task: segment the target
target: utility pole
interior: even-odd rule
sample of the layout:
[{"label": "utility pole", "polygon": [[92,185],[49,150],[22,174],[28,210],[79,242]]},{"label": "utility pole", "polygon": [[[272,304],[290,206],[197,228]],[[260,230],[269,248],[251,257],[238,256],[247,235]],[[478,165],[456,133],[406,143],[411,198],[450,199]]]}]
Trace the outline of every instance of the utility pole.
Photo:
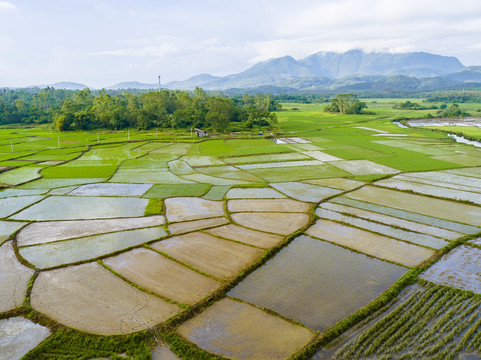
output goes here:
[{"label": "utility pole", "polygon": [[161,91],[161,77],[159,74],[158,78],[159,86],[159,94]]}]

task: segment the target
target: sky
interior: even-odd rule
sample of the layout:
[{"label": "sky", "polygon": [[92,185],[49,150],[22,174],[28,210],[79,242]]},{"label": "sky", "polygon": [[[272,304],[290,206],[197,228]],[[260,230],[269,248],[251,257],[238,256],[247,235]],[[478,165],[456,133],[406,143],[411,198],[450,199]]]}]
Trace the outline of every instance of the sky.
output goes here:
[{"label": "sky", "polygon": [[79,82],[94,88],[102,88],[124,81],[136,81],[155,84],[160,74],[163,83],[175,80],[183,80],[195,75],[205,73],[221,76],[240,72],[260,61],[287,55],[300,59],[320,51],[342,52],[353,49],[361,49],[367,52],[377,51],[398,52],[422,51],[456,57],[465,65],[481,65],[481,0],[235,0],[0,0],[0,86],[18,87],[67,81]]}]

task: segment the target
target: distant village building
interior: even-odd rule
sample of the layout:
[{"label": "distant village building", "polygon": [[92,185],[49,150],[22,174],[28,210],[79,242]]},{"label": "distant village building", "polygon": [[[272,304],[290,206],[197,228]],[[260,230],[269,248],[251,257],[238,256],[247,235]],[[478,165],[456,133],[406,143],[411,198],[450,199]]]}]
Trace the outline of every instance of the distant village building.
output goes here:
[{"label": "distant village building", "polygon": [[194,129],[196,133],[196,137],[208,137],[208,132],[200,129],[194,128],[196,129]]}]

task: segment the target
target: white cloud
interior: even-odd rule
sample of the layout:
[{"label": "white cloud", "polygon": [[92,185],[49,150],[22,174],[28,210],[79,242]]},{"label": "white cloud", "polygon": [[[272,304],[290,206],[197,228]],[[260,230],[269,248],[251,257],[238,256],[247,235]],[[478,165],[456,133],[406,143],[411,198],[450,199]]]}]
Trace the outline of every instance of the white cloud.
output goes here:
[{"label": "white cloud", "polygon": [[16,9],[16,6],[10,3],[11,2],[4,1],[0,1],[0,11],[6,11]]},{"label": "white cloud", "polygon": [[104,86],[128,79],[149,82],[160,72],[163,81],[183,79],[201,73],[220,75],[240,72],[258,61],[289,55],[299,59],[319,51],[332,51],[341,52],[353,49],[396,52],[423,51],[445,55],[457,56],[466,65],[481,64],[481,1],[477,0],[401,0],[296,0],[294,7],[291,0],[247,0],[235,2],[217,0],[156,2],[148,0],[85,0],[81,2],[69,2],[58,0],[24,1],[20,11],[6,11],[15,9],[14,0],[0,0],[0,21],[5,29],[17,29],[8,33],[8,38],[0,36],[2,55],[0,59],[0,86],[46,82],[51,78],[56,80],[73,79],[94,86]]}]

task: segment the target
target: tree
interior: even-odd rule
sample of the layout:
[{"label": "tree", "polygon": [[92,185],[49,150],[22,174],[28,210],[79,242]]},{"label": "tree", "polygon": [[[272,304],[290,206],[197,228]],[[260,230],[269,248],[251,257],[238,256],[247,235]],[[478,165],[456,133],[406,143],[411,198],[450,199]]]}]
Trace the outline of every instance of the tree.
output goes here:
[{"label": "tree", "polygon": [[206,105],[207,112],[206,119],[207,124],[211,126],[215,131],[222,132],[226,130],[233,117],[234,111],[234,107],[233,103],[230,99],[224,98],[211,97],[207,100]]},{"label": "tree", "polygon": [[460,117],[469,116],[472,114],[463,111],[460,109],[458,104],[456,103],[455,103],[451,105],[451,107],[446,109],[440,113],[440,116],[443,117]]},{"label": "tree", "polygon": [[342,114],[361,114],[363,109],[367,107],[365,103],[358,100],[357,96],[351,93],[347,94],[337,94],[335,98],[332,100],[331,104],[325,107],[324,110],[328,112],[338,112]]}]

